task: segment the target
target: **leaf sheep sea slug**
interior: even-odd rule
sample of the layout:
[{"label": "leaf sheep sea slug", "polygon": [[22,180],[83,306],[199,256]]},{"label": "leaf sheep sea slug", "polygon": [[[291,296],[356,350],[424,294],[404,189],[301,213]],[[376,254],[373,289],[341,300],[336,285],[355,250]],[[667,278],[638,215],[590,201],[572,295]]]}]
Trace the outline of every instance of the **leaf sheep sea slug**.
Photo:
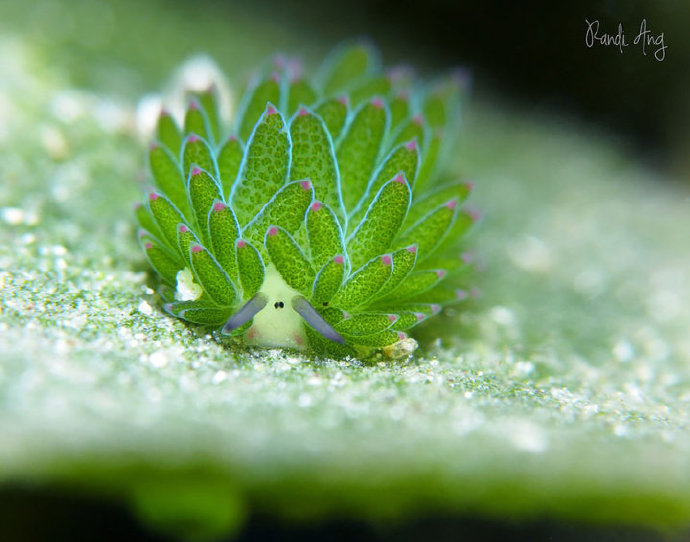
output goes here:
[{"label": "leaf sheep sea slug", "polygon": [[254,79],[242,96],[232,126],[222,126],[216,90],[191,94],[181,128],[167,111],[161,111],[149,157],[155,187],[137,209],[140,245],[162,282],[160,290],[168,313],[189,322],[213,326],[249,345],[294,348],[334,356],[367,356],[380,351],[391,357],[408,354],[417,346],[406,332],[466,297],[469,264],[461,249],[461,239],[476,218],[461,207],[472,186],[439,176],[438,158],[447,153],[459,121],[458,110],[465,87],[457,72],[422,86],[404,69],[381,70],[376,52],[369,44],[355,43],[336,48],[313,79],[303,77],[295,60],[279,60]]}]

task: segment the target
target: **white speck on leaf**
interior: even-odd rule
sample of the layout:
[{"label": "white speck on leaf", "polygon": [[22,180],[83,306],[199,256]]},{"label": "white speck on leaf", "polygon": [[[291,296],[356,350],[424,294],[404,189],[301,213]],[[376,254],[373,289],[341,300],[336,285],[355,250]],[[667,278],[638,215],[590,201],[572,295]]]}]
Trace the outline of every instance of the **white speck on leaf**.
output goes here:
[{"label": "white speck on leaf", "polygon": [[179,301],[192,301],[198,299],[203,293],[201,286],[195,283],[193,277],[191,270],[187,267],[179,271],[176,276],[177,284],[175,295],[175,299]]},{"label": "white speck on leaf", "polygon": [[148,316],[152,316],[153,310],[151,306],[147,301],[143,300],[142,300],[137,307],[138,311]]}]

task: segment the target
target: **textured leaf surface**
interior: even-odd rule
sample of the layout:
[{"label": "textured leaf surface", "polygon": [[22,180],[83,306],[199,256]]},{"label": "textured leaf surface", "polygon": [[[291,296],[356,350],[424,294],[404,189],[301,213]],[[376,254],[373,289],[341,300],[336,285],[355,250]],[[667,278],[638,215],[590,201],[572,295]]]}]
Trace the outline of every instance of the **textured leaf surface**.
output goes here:
[{"label": "textured leaf surface", "polygon": [[[247,51],[246,65],[268,54],[265,35],[284,23],[228,6],[228,18],[189,3],[163,10],[158,3],[109,3],[107,20],[114,39],[90,39],[87,52],[76,33],[66,40],[65,28],[77,28],[84,39],[101,29],[90,3],[34,1],[29,11],[23,2],[0,2],[0,53],[5,62],[1,91],[13,106],[4,124],[12,135],[0,145],[3,221],[0,230],[0,458],[5,504],[1,537],[13,539],[19,517],[36,517],[36,506],[60,487],[66,505],[74,494],[91,498],[89,510],[104,498],[123,508],[164,510],[176,498],[168,529],[181,525],[223,538],[246,514],[265,513],[261,528],[278,529],[298,506],[321,524],[385,516],[385,526],[407,534],[409,515],[490,517],[469,523],[470,539],[535,525],[530,518],[548,518],[549,528],[567,530],[573,540],[666,540],[690,522],[690,418],[686,396],[690,380],[687,341],[690,310],[687,194],[682,183],[657,173],[601,136],[562,119],[534,118],[478,96],[467,114],[466,135],[447,173],[470,172],[478,184],[471,201],[487,215],[472,241],[485,266],[474,307],[415,328],[423,348],[412,362],[364,366],[355,360],[324,360],[278,351],[248,352],[223,346],[163,312],[130,223],[129,206],[141,196],[135,180],[146,166],[136,135],[117,136],[88,113],[66,123],[51,115],[66,89],[87,112],[96,103],[128,105],[117,111],[133,117],[136,95],[159,87],[166,71],[181,60],[179,37],[193,35],[195,50],[207,50],[240,78],[244,69],[237,51]],[[55,125],[70,144],[70,153],[58,163],[48,159],[36,126]],[[78,517],[71,532],[92,540],[105,536],[79,508],[61,518]],[[286,49],[328,48],[305,34],[282,33]],[[28,221],[35,203],[41,210],[36,224],[10,224],[8,206],[21,210]],[[145,55],[134,44],[142,38],[173,45]],[[633,527],[620,533],[621,524],[662,526],[663,535]],[[76,188],[63,173],[88,170]],[[30,526],[38,530],[57,509],[47,512]],[[77,76],[80,90],[65,88]]]},{"label": "textured leaf surface", "polygon": [[446,270],[427,270],[423,271],[416,271],[411,273],[400,282],[400,284],[384,297],[379,302],[386,302],[391,305],[399,301],[403,301],[423,293],[431,289],[443,279],[446,274]]},{"label": "textured leaf surface", "polygon": [[346,120],[348,111],[347,97],[334,97],[323,101],[315,107],[315,111],[323,120],[334,142],[337,139],[341,132]]},{"label": "textured leaf surface", "polygon": [[194,96],[198,101],[205,115],[205,119],[209,128],[209,139],[217,143],[220,141],[222,135],[222,128],[220,124],[219,97],[216,85],[212,83],[210,87],[203,91],[199,92],[194,92]]},{"label": "textured leaf surface", "polygon": [[149,164],[158,188],[162,190],[185,216],[189,216],[189,205],[185,189],[186,181],[181,172],[176,159],[169,150],[157,144],[153,144],[149,151]]},{"label": "textured leaf surface", "polygon": [[365,43],[357,43],[350,45],[344,46],[333,53],[326,63],[322,77],[324,93],[329,94],[348,88],[360,78],[371,71],[377,62],[377,53]]},{"label": "textured leaf surface", "polygon": [[184,222],[184,218],[176,207],[165,197],[157,193],[150,193],[147,203],[151,214],[162,235],[162,240],[167,242],[169,247],[174,248],[177,244],[177,224]]},{"label": "textured leaf surface", "polygon": [[417,245],[411,245],[397,250],[392,253],[393,268],[389,280],[377,293],[375,297],[381,297],[388,293],[399,285],[404,278],[411,272],[415,265],[417,257]]},{"label": "textured leaf surface", "polygon": [[411,243],[416,243],[421,257],[427,258],[440,243],[453,224],[458,214],[457,199],[453,199],[448,202],[439,206],[425,215],[420,219],[403,234],[400,240],[400,244],[405,245]]},{"label": "textured leaf surface", "polygon": [[345,254],[344,240],[341,227],[332,209],[328,206],[317,200],[310,205],[306,215],[306,230],[308,239],[311,261],[315,268],[319,268],[332,258],[337,254]]},{"label": "textured leaf surface", "polygon": [[385,330],[373,334],[365,335],[346,335],[346,337],[352,338],[356,338],[357,344],[372,347],[378,348],[394,344],[403,338],[403,335],[399,332],[389,330]]},{"label": "textured leaf surface", "polygon": [[340,253],[324,264],[317,274],[314,280],[312,296],[312,301],[318,306],[329,302],[341,286],[345,273],[345,263],[344,258]]},{"label": "textured leaf surface", "polygon": [[426,135],[427,131],[424,122],[424,118],[420,115],[415,115],[415,116],[403,122],[399,127],[396,133],[394,144],[400,144],[415,139],[422,148],[424,148],[426,141]]},{"label": "textured leaf surface", "polygon": [[236,299],[236,293],[234,285],[231,280],[216,261],[206,249],[197,243],[190,246],[190,257],[194,274],[200,284],[208,295],[219,305],[228,307],[232,306]]},{"label": "textured leaf surface", "polygon": [[240,283],[243,294],[243,301],[246,301],[252,297],[259,291],[264,279],[264,263],[257,249],[249,242],[243,239],[239,239],[235,244],[236,248],[236,256]]},{"label": "textured leaf surface", "polygon": [[143,235],[140,239],[143,249],[150,264],[161,276],[167,282],[173,286],[175,283],[175,277],[177,272],[181,267],[178,260],[167,250],[158,245],[155,240]]},{"label": "textured leaf surface", "polygon": [[353,268],[357,269],[375,255],[386,251],[397,234],[406,216],[410,202],[411,191],[403,175],[398,175],[383,186],[372,203],[363,219],[349,238],[347,244],[347,251],[352,263]]},{"label": "textured leaf surface", "polygon": [[269,103],[248,142],[238,179],[233,188],[231,202],[241,225],[245,224],[258,213],[266,201],[272,197],[283,185],[287,177],[290,155],[290,144],[283,116]]},{"label": "textured leaf surface", "polygon": [[217,177],[218,173],[215,160],[208,142],[195,134],[190,134],[185,140],[183,144],[182,158],[183,168],[182,167],[183,176],[188,177],[194,164],[202,169],[209,172],[212,176]]},{"label": "textured leaf surface", "polygon": [[347,209],[352,209],[364,193],[380,152],[381,146],[388,122],[388,115],[385,105],[376,99],[361,107],[350,122],[336,152],[342,186],[348,187],[343,194],[343,199]]},{"label": "textured leaf surface", "polygon": [[414,203],[410,209],[406,219],[406,226],[411,227],[429,213],[441,206],[455,200],[461,203],[468,197],[473,187],[472,183],[454,182],[438,186],[427,192],[421,197],[416,197],[413,199]]},{"label": "textured leaf surface", "polygon": [[210,242],[207,222],[209,213],[214,202],[222,199],[221,188],[211,176],[206,171],[193,168],[188,181],[188,186],[189,200],[191,204],[199,231],[201,236],[206,243]]},{"label": "textured leaf surface", "polygon": [[157,139],[168,148],[171,153],[176,156],[179,154],[182,142],[182,137],[180,130],[172,116],[167,111],[163,110],[159,116],[156,128]]},{"label": "textured leaf surface", "polygon": [[317,96],[309,81],[305,79],[298,79],[291,82],[289,87],[288,106],[287,114],[290,116],[297,111],[299,106],[310,106],[316,100]]},{"label": "textured leaf surface", "polygon": [[313,191],[310,181],[295,181],[287,184],[279,191],[275,195],[243,230],[243,236],[262,245],[265,233],[269,226],[274,225],[281,227],[290,233],[294,233],[303,221],[306,212],[313,198]]},{"label": "textured leaf surface", "polygon": [[290,132],[292,143],[292,157],[290,167],[290,180],[294,181],[307,179],[311,180],[316,198],[330,206],[340,217],[344,217],[340,193],[340,180],[333,147],[325,125],[319,117],[305,109],[301,109],[293,118],[290,124]]},{"label": "textured leaf surface", "polygon": [[265,245],[271,260],[282,277],[290,287],[305,295],[309,295],[314,279],[314,273],[308,260],[290,234],[280,227],[270,226],[266,234]]},{"label": "textured leaf surface", "polygon": [[376,313],[359,313],[355,315],[344,319],[335,325],[336,330],[344,335],[354,336],[369,335],[380,332],[390,327],[397,320],[397,316],[392,314]]},{"label": "textured leaf surface", "polygon": [[214,255],[218,262],[232,280],[234,281],[237,276],[237,265],[235,253],[235,243],[239,236],[239,227],[235,216],[231,208],[220,201],[215,201],[208,215],[208,226],[209,236]]},{"label": "textured leaf surface", "polygon": [[443,136],[442,132],[436,131],[431,138],[418,171],[417,182],[415,188],[419,193],[424,189],[436,170]]},{"label": "textured leaf surface", "polygon": [[415,182],[419,157],[419,148],[415,139],[411,141],[401,144],[394,148],[384,160],[373,176],[368,186],[367,192],[372,200],[383,184],[394,177],[397,173],[403,173],[409,184],[413,186]]},{"label": "textured leaf surface", "polygon": [[257,122],[269,103],[276,104],[280,104],[280,86],[277,77],[272,76],[259,82],[247,96],[247,98],[243,106],[238,125],[238,132],[240,137],[243,141],[247,141],[252,133],[256,122]]},{"label": "textured leaf surface", "polygon": [[231,190],[234,183],[237,177],[243,156],[243,146],[237,137],[231,135],[223,145],[217,155],[217,164],[224,197],[226,200],[230,198]]},{"label": "textured leaf surface", "polygon": [[391,82],[387,75],[380,75],[370,78],[361,84],[356,86],[348,93],[352,106],[355,107],[365,100],[378,95],[381,96],[385,96],[391,90]]},{"label": "textured leaf surface", "polygon": [[348,278],[332,300],[331,304],[347,311],[353,310],[365,304],[374,296],[390,277],[392,266],[392,262],[390,254],[374,258]]},{"label": "textured leaf surface", "polygon": [[408,91],[404,90],[397,93],[390,102],[391,124],[391,130],[395,130],[408,115],[410,110],[409,99],[409,95]]},{"label": "textured leaf surface", "polygon": [[201,244],[201,241],[189,227],[185,224],[179,223],[177,229],[177,246],[180,257],[187,265],[191,270],[191,262],[190,251],[192,244]]},{"label": "textured leaf surface", "polygon": [[213,136],[205,114],[202,109],[200,104],[196,99],[192,99],[186,110],[184,122],[184,129],[185,133],[195,133],[209,143],[213,143]]},{"label": "textured leaf surface", "polygon": [[152,215],[147,205],[142,205],[140,202],[135,205],[135,215],[138,223],[145,231],[162,240],[164,239],[164,237]]},{"label": "textured leaf surface", "polygon": [[206,307],[189,309],[182,310],[179,315],[183,319],[196,324],[213,325],[215,326],[223,324],[231,314],[231,310],[228,308],[211,308],[207,306]]}]

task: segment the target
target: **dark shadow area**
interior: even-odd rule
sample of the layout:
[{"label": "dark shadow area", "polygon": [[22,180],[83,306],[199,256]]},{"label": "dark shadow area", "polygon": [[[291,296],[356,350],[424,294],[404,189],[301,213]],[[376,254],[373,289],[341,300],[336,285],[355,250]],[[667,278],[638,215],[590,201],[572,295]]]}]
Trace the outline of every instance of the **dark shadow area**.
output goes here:
[{"label": "dark shadow area", "polygon": [[[387,53],[398,51],[398,59],[435,69],[450,65],[467,65],[475,72],[479,96],[499,89],[502,98],[527,110],[554,111],[592,122],[618,135],[651,164],[688,172],[690,165],[685,157],[690,146],[690,130],[686,121],[690,116],[690,99],[687,90],[690,83],[690,4],[670,1],[635,0],[627,2],[612,0],[588,0],[566,3],[543,0],[531,2],[460,2],[452,0],[430,0],[423,2],[408,0],[353,0],[342,4],[305,0],[296,5],[275,0],[261,0],[251,8],[328,41],[335,41],[355,35],[367,35],[386,46]],[[626,45],[618,47],[614,41],[620,26]],[[591,42],[588,48],[588,28],[596,21]],[[210,4],[223,5],[224,0],[211,0]],[[601,45],[601,39],[613,41],[608,45]],[[657,60],[654,53],[665,47]]]},{"label": "dark shadow area", "polygon": [[[432,517],[387,524],[373,524],[358,520],[330,520],[306,524],[294,523],[263,515],[251,517],[237,536],[230,539],[239,542],[355,541],[398,542],[435,541],[440,542],[460,540],[467,542],[519,541],[588,542],[679,542],[687,539],[688,534],[664,535],[652,530],[634,527],[581,525],[549,520],[519,522],[461,517]],[[157,536],[149,531],[124,506],[90,496],[38,488],[5,489],[0,492],[0,539],[4,542],[18,542],[120,540],[132,542],[164,542],[171,539]]]}]

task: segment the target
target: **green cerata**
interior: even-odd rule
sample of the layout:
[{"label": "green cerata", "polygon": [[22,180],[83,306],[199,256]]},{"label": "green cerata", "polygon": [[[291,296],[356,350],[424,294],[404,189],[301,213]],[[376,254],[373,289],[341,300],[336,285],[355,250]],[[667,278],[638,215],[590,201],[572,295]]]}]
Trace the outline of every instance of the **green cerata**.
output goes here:
[{"label": "green cerata", "polygon": [[219,114],[219,94],[215,88],[189,93],[185,116],[177,121],[163,108],[148,155],[154,186],[137,209],[140,245],[160,279],[164,310],[181,320],[213,327],[247,345],[298,349],[323,355],[368,357],[377,352],[393,358],[412,353],[417,345],[409,330],[467,298],[471,266],[463,250],[462,239],[477,217],[462,206],[472,185],[444,174],[438,163],[452,150],[459,125],[459,107],[466,91],[465,79],[457,71],[426,83],[418,82],[407,68],[382,69],[377,52],[369,43],[346,43],[332,52],[312,79],[304,76],[297,60],[280,58],[257,72],[239,101],[233,121],[224,125]]}]

